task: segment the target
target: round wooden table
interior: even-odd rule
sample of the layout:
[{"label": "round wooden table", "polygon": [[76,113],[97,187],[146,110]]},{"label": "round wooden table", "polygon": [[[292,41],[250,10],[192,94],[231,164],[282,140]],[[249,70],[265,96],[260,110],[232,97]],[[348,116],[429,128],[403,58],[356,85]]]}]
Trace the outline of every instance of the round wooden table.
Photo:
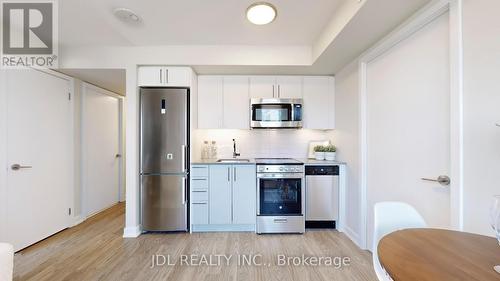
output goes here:
[{"label": "round wooden table", "polygon": [[493,267],[500,264],[500,246],[497,239],[489,237],[468,233],[436,229],[409,229],[394,232],[382,238],[378,247],[379,260],[394,281],[430,281],[479,280],[477,281],[500,280],[500,274],[495,271]]}]

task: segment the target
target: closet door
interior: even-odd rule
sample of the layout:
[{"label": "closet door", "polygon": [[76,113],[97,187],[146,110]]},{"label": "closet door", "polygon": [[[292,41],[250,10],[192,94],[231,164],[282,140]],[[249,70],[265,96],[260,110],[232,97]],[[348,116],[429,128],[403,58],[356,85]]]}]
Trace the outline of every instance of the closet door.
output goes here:
[{"label": "closet door", "polygon": [[8,98],[7,105],[7,163],[8,167],[7,178],[7,242],[12,243],[16,251],[26,247],[68,227],[71,205],[70,192],[74,185],[73,179],[72,114],[72,102],[69,98],[70,88],[70,81],[59,75],[33,70],[15,70],[7,72],[6,86]]}]

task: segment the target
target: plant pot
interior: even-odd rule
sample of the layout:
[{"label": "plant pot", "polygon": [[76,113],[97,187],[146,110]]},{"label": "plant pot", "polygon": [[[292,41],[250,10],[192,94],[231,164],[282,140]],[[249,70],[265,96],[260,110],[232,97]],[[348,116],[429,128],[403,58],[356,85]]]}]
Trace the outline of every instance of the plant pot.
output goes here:
[{"label": "plant pot", "polygon": [[325,159],[328,161],[335,161],[336,159],[336,152],[326,152],[325,155]]},{"label": "plant pot", "polygon": [[325,160],[325,152],[315,152],[315,159],[318,160]]}]

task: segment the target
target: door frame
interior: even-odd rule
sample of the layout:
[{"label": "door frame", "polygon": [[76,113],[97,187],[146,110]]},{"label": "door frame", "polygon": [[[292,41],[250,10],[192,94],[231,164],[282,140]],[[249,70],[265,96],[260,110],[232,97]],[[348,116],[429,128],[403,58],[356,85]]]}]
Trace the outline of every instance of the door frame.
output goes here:
[{"label": "door frame", "polygon": [[7,110],[7,71],[37,71],[68,81],[68,93],[70,101],[70,109],[68,118],[69,124],[69,152],[68,150],[69,160],[68,165],[71,171],[69,176],[72,185],[68,187],[67,200],[67,204],[71,211],[71,216],[69,214],[66,222],[67,226],[71,228],[73,219],[75,207],[75,203],[74,199],[75,193],[75,187],[73,184],[75,181],[75,144],[73,140],[75,133],[75,106],[74,95],[75,91],[74,84],[74,78],[50,69],[30,68],[26,69],[0,69],[0,128],[0,168],[0,195],[0,240],[7,240],[7,225],[8,179],[8,160],[7,153],[8,149],[7,140],[8,139],[7,132],[8,119]]},{"label": "door frame", "polygon": [[453,229],[463,230],[463,62],[462,19],[462,0],[435,0],[425,6],[409,19],[361,56],[358,63],[359,71],[359,107],[360,161],[361,165],[360,170],[360,235],[356,242],[362,249],[371,249],[370,245],[367,245],[368,238],[367,219],[368,212],[367,183],[368,144],[367,137],[367,97],[368,93],[367,78],[367,70],[368,64],[376,59],[404,40],[408,38],[442,15],[449,13],[450,66],[450,177],[453,181],[453,185],[450,191],[450,224]]},{"label": "door frame", "polygon": [[90,89],[104,95],[112,97],[117,99],[119,103],[118,119],[119,131],[118,135],[119,141],[119,152],[122,156],[119,160],[119,168],[118,181],[119,185],[117,197],[117,202],[125,202],[125,181],[124,174],[125,176],[124,167],[125,159],[124,144],[124,117],[123,115],[124,97],[118,94],[83,81],[81,83],[81,158],[81,214],[81,222],[93,214],[89,213],[87,201],[88,196],[87,181],[87,160],[88,145],[86,141],[87,133],[85,130],[86,126],[85,118],[86,110],[86,100],[87,90]]}]

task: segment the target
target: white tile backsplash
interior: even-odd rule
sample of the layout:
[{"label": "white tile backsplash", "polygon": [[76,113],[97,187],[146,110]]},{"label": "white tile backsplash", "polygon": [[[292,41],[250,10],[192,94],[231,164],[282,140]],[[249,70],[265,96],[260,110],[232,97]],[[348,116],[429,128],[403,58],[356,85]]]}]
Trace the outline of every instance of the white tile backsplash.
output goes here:
[{"label": "white tile backsplash", "polygon": [[201,158],[201,153],[203,141],[216,141],[218,149],[218,158],[232,158],[233,146],[232,138],[236,139],[237,146],[237,150],[243,158],[280,157],[303,158],[307,158],[308,149],[310,141],[317,141],[328,140],[331,135],[329,131],[311,130],[300,129],[302,130],[195,130],[192,137],[193,141],[191,145],[193,154],[192,154],[195,159]]}]

